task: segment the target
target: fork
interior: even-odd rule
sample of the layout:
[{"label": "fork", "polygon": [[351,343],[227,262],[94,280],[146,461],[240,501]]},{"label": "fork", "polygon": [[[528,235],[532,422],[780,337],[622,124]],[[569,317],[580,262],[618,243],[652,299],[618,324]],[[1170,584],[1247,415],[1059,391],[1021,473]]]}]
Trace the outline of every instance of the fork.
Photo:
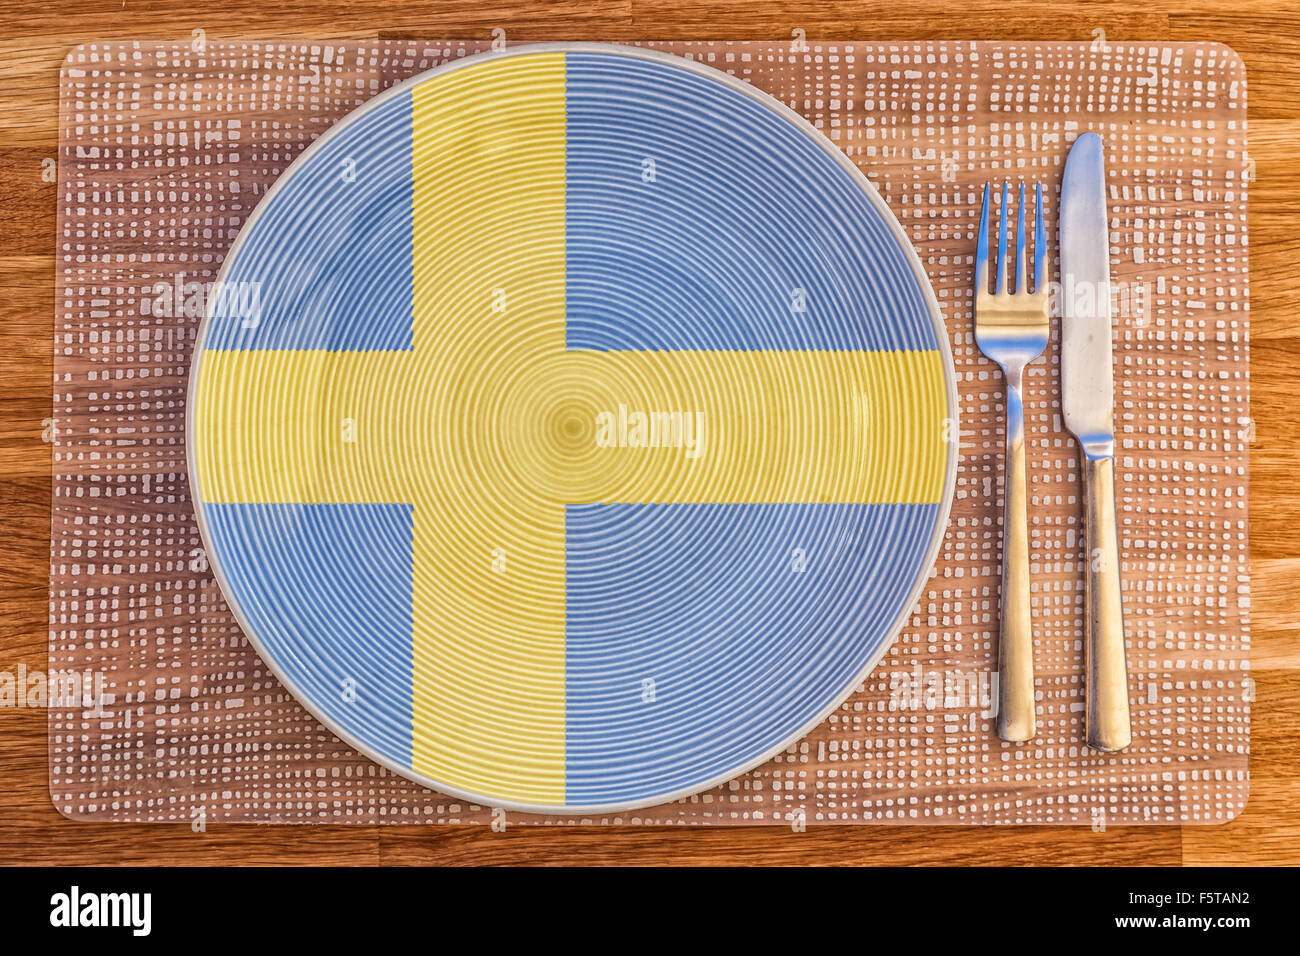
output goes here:
[{"label": "fork", "polygon": [[1037,185],[1033,292],[1027,288],[1025,225],[1025,187],[1020,183],[1016,237],[1016,272],[1014,293],[1007,290],[1008,184],[1003,182],[994,292],[988,292],[989,250],[988,246],[990,186],[985,186],[976,255],[975,280],[975,340],[982,353],[1001,367],[1006,383],[1006,425],[1004,473],[1003,567],[999,648],[999,702],[996,734],[1005,741],[1022,742],[1033,738],[1036,726],[1028,545],[1023,388],[1025,366],[1044,352],[1049,336],[1046,235],[1044,227],[1041,184]]}]

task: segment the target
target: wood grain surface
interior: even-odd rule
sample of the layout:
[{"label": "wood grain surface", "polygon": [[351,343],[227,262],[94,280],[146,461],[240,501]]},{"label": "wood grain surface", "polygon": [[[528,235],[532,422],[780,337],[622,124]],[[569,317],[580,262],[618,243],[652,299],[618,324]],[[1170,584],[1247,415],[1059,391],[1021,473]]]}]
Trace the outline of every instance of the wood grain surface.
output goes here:
[{"label": "wood grain surface", "polygon": [[687,829],[513,829],[497,834],[486,828],[215,826],[196,834],[188,826],[79,824],[59,816],[48,798],[45,711],[0,707],[0,861],[7,863],[345,864],[664,863],[756,864],[1201,864],[1300,863],[1300,759],[1300,564],[1292,477],[1300,462],[1290,438],[1295,372],[1300,356],[1300,166],[1300,14],[1291,2],[1083,2],[1043,17],[1043,7],[1019,1],[967,3],[955,19],[948,4],[919,0],[904,7],[878,2],[688,4],[679,0],[628,0],[498,5],[451,0],[428,10],[359,0],[333,9],[321,3],[233,2],[199,13],[189,2],[71,2],[41,6],[0,1],[0,171],[0,483],[0,671],[46,668],[50,455],[41,433],[51,405],[55,183],[44,174],[56,153],[58,70],[63,57],[75,44],[102,39],[184,39],[200,28],[211,38],[481,37],[502,26],[512,42],[547,39],[786,38],[799,28],[811,39],[1089,39],[1100,29],[1112,40],[1206,40],[1227,43],[1244,56],[1249,72],[1250,153],[1256,168],[1250,211],[1254,445],[1251,478],[1253,669],[1258,694],[1253,713],[1250,805],[1234,822],[1220,827],[1152,828],[812,828],[802,834],[775,827]]}]

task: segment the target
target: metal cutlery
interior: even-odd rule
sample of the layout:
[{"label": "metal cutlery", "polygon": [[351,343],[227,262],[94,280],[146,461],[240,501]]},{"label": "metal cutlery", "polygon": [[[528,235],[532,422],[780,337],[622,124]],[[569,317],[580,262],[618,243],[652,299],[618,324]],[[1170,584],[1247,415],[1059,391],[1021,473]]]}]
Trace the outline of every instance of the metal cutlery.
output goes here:
[{"label": "metal cutlery", "polygon": [[1008,186],[1003,183],[994,291],[988,291],[990,186],[985,187],[976,254],[975,339],[983,354],[1001,367],[1006,383],[1006,423],[1004,480],[1003,565],[999,651],[999,703],[996,734],[1004,740],[1019,742],[1033,738],[1036,726],[1028,543],[1023,386],[1025,366],[1044,351],[1049,337],[1046,236],[1044,227],[1041,184],[1036,188],[1033,290],[1027,284],[1024,185],[1020,185],[1017,217],[1015,291],[1008,291],[1007,262],[1008,230]]},{"label": "metal cutlery", "polygon": [[1103,149],[1100,137],[1090,132],[1078,137],[1067,158],[1062,188],[1059,231],[1062,281],[1062,332],[1061,365],[1062,406],[1065,425],[1077,438],[1081,451],[1087,557],[1085,574],[1086,718],[1087,745],[1107,753],[1129,746],[1131,734],[1114,483],[1113,379],[1108,236]]}]

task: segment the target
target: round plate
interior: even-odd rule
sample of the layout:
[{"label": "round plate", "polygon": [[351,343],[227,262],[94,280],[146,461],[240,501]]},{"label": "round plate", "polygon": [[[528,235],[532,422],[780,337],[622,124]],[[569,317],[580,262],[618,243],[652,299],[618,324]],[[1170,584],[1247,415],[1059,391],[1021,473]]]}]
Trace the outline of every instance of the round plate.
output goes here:
[{"label": "round plate", "polygon": [[187,445],[198,520],[218,581],[245,631],[286,687],[332,731],[370,757],[417,782],[477,803],[543,812],[592,813],[651,805],[713,787],[788,747],[841,704],[885,651],[917,600],[941,538],[954,478],[955,391],[946,338],[927,279],[897,222],[856,167],[799,115],[740,81],[694,62],[645,50],[593,44],[548,44],[465,58],[410,80],[354,111],[304,152],[262,200],[228,254],[195,348]]}]

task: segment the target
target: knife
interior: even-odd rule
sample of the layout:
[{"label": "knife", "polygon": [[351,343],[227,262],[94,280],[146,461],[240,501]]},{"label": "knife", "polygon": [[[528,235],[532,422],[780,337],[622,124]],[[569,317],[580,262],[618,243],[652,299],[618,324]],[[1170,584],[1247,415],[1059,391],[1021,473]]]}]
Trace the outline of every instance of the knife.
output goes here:
[{"label": "knife", "polygon": [[1066,159],[1059,222],[1062,321],[1061,372],[1063,417],[1067,428],[1077,437],[1081,452],[1086,543],[1086,733],[1088,746],[1101,752],[1119,751],[1131,743],[1131,733],[1114,483],[1113,378],[1108,236],[1103,145],[1097,133],[1084,133],[1077,138]]}]

